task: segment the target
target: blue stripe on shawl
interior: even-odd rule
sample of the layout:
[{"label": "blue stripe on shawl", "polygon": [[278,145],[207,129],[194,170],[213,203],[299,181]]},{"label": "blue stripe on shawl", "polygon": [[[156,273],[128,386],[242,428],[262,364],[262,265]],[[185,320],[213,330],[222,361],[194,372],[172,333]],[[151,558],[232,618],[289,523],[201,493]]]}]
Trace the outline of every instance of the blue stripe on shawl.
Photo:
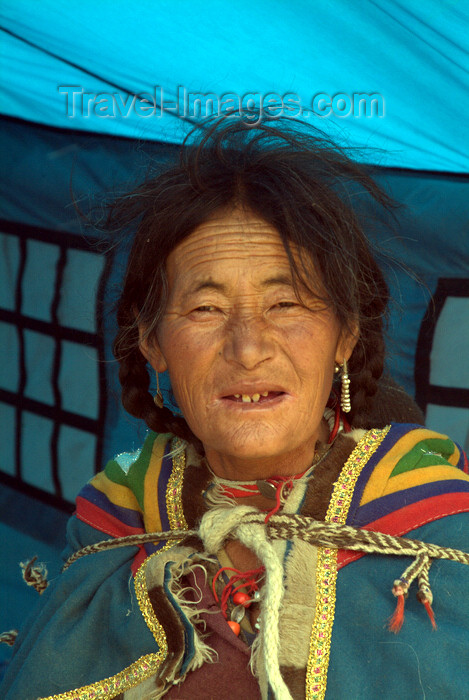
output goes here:
[{"label": "blue stripe on shawl", "polygon": [[[353,519],[347,519],[347,524],[353,524],[354,526],[361,527],[365,525],[400,509],[417,502],[423,501],[434,496],[445,494],[466,492],[469,493],[469,482],[457,479],[441,480],[409,488],[389,494],[374,500],[358,508],[354,514]],[[422,512],[424,513],[425,509],[423,504]]]},{"label": "blue stripe on shawl", "polygon": [[157,492],[160,517],[162,525],[162,531],[167,531],[171,529],[170,527],[167,510],[166,496],[168,481],[171,475],[173,466],[172,461],[172,457],[167,456],[171,451],[171,440],[169,440],[166,445],[164,454],[162,460]]},{"label": "blue stripe on shawl", "polygon": [[100,491],[90,484],[86,484],[81,491],[79,495],[86,500],[130,527],[143,528],[143,522],[141,514],[137,511],[114,504],[104,493]]}]

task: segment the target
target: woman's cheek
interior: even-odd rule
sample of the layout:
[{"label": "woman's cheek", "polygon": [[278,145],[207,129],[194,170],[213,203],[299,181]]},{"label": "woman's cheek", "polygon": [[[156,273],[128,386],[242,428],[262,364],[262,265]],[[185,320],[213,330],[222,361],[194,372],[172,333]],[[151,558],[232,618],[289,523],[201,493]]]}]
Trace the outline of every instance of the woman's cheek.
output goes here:
[{"label": "woman's cheek", "polygon": [[190,330],[186,328],[165,336],[164,354],[167,360],[169,373],[173,391],[179,392],[178,403],[190,394],[191,386],[197,383],[199,392],[201,389],[200,383],[206,378],[211,366],[211,359],[216,353],[214,349],[216,344],[213,334],[199,328]]},{"label": "woman's cheek", "polygon": [[192,347],[200,345],[200,331],[194,324],[186,320],[168,324],[167,326],[162,329],[162,334],[161,343],[167,356],[182,355]]}]

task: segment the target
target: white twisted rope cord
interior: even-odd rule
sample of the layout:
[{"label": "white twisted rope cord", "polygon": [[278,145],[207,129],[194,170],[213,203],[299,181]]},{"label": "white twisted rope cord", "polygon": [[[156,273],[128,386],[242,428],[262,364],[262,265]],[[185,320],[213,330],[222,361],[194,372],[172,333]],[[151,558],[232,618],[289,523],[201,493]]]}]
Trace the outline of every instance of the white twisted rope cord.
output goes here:
[{"label": "white twisted rope cord", "polygon": [[264,527],[241,524],[237,529],[236,534],[240,541],[253,551],[265,567],[265,581],[261,612],[261,627],[264,640],[264,663],[267,677],[275,698],[279,700],[292,700],[292,697],[280,671],[279,663],[280,643],[278,622],[284,593],[283,576],[283,568],[271,542],[266,537]]}]

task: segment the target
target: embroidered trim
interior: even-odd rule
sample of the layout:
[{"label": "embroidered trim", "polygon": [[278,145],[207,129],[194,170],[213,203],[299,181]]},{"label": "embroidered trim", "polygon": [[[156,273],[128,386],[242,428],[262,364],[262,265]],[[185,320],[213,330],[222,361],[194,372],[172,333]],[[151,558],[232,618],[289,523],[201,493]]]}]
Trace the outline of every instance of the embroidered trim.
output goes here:
[{"label": "embroidered trim", "polygon": [[183,477],[186,463],[185,450],[181,450],[182,442],[179,438],[173,438],[171,447],[174,454],[172,459],[173,465],[171,474],[168,481],[166,495],[166,502],[169,522],[171,530],[180,529],[187,529],[187,523],[184,516],[182,500],[182,493]]},{"label": "embroidered trim", "polygon": [[[124,691],[137,686],[156,672],[166,658],[168,651],[167,639],[164,629],[155,614],[148,595],[145,572],[146,566],[151,559],[161,554],[182,541],[177,539],[168,541],[164,546],[142,562],[136,574],[134,583],[137,600],[143,617],[148,627],[152,633],[159,648],[157,652],[143,656],[135,662],[114,676],[78,689],[43,698],[37,700],[109,700]],[[172,462],[172,471],[168,481],[166,492],[166,501],[168,512],[168,518],[171,530],[187,528],[182,505],[182,488],[185,465],[185,450],[173,455]],[[176,438],[172,442],[173,450],[181,447],[182,441]]]},{"label": "embroidered trim", "polygon": [[38,700],[109,700],[122,692],[138,685],[139,683],[152,675],[160,664],[159,653],[153,654],[145,655],[116,675],[93,684],[74,690],[43,698],[38,698]]},{"label": "embroidered trim", "polygon": [[[316,611],[310,639],[310,648],[306,676],[305,700],[323,700],[326,692],[328,669],[335,610],[338,550],[319,546],[316,580],[317,589],[316,600]],[[346,462],[335,485],[325,520],[329,522],[345,524],[346,519],[358,477],[363,468],[382,442],[390,429],[390,425],[380,430],[369,430],[359,441]]]},{"label": "embroidered trim", "polygon": [[168,649],[166,636],[164,629],[154,613],[153,607],[149,598],[146,583],[145,565],[152,559],[172,547],[175,541],[169,541],[162,548],[145,559],[139,568],[135,577],[135,590],[140,610],[148,627],[152,633],[159,648],[157,653],[159,664],[165,660]]}]

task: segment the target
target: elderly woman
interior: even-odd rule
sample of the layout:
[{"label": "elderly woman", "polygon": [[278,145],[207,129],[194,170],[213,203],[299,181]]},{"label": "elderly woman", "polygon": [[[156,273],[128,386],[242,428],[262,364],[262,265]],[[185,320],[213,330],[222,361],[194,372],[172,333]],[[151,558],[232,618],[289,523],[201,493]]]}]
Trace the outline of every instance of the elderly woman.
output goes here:
[{"label": "elderly woman", "polygon": [[[41,606],[22,637],[4,686],[6,699],[55,698],[282,698],[461,698],[467,696],[469,611],[467,538],[469,481],[464,455],[450,439],[413,424],[416,409],[396,385],[380,382],[384,359],[383,322],[389,294],[352,205],[364,193],[386,207],[390,202],[361,169],[325,139],[296,127],[265,124],[250,128],[230,118],[212,126],[197,145],[186,148],[178,165],[149,181],[116,205],[113,215],[121,224],[139,221],[118,310],[119,332],[115,342],[124,407],[151,428],[142,449],[119,455],[81,491],[69,529],[64,573],[42,595]],[[158,375],[167,371],[178,410],[160,393]],[[152,372],[156,375],[157,394],[148,393]]]}]

